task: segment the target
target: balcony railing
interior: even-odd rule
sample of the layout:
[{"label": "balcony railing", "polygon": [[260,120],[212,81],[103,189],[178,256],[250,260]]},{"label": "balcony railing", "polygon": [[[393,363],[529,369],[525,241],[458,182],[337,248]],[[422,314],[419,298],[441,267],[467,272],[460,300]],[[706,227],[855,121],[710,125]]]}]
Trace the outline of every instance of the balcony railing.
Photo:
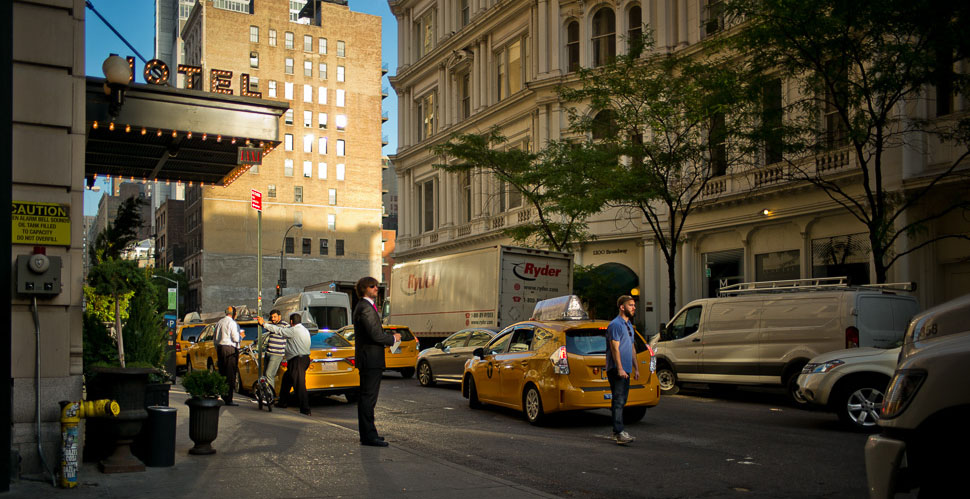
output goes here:
[{"label": "balcony railing", "polygon": [[801,178],[818,174],[825,175],[839,172],[856,164],[854,151],[844,148],[805,158],[793,165],[782,163],[750,168],[744,171],[711,179],[706,184],[701,198],[706,201],[712,201],[722,197],[743,194],[750,191],[773,188],[791,181],[797,182]]}]

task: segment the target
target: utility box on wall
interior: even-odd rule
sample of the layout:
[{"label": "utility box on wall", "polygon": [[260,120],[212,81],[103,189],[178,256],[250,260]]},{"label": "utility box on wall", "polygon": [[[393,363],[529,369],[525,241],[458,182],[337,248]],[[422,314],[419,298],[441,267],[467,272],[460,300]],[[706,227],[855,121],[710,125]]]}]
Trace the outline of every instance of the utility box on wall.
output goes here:
[{"label": "utility box on wall", "polygon": [[18,255],[17,262],[16,292],[21,295],[44,296],[52,297],[60,294],[62,290],[61,275],[61,258],[56,256],[49,256],[42,254],[34,254],[30,255]]}]

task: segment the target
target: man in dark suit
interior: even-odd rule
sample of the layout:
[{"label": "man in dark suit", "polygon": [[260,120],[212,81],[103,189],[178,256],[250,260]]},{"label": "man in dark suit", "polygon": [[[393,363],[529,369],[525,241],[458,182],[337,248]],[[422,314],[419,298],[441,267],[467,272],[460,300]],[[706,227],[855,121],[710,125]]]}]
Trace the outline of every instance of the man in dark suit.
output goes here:
[{"label": "man in dark suit", "polygon": [[384,333],[381,318],[377,308],[376,301],[378,294],[378,281],[372,277],[363,277],[356,283],[355,290],[359,300],[353,312],[353,322],[355,334],[355,355],[360,377],[360,391],[358,401],[358,422],[361,445],[384,447],[388,445],[376,430],[374,413],[378,397],[383,372],[385,368],[385,355],[384,348],[400,341],[400,334],[396,333],[392,335]]}]

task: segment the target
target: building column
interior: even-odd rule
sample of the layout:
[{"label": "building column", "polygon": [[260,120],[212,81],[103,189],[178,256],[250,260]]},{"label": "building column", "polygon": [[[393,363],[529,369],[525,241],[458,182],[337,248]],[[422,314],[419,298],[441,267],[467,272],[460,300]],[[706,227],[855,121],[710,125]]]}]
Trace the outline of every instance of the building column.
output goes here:
[{"label": "building column", "polygon": [[403,14],[396,17],[398,28],[398,62],[399,66],[403,66],[407,65],[408,61],[406,54],[406,48],[407,46],[405,33],[409,30],[406,29],[407,25],[406,18]]},{"label": "building column", "polygon": [[561,44],[560,36],[561,30],[560,8],[558,0],[554,0],[549,5],[549,11],[548,16],[551,20],[548,28],[549,48],[549,72],[556,74],[560,74],[564,73],[560,60],[560,56],[563,48]]},{"label": "building column", "polygon": [[548,31],[548,20],[549,16],[547,0],[538,0],[537,10],[538,24],[537,30],[538,34],[537,42],[538,68],[538,73],[541,75],[547,73],[549,69],[549,55],[550,49]]},{"label": "building column", "polygon": [[480,107],[483,108],[487,107],[489,103],[488,94],[488,66],[491,60],[488,46],[485,36],[479,41],[481,58],[479,62],[479,74],[480,84],[479,88],[480,92]]},{"label": "building column", "polygon": [[472,199],[472,219],[479,219],[482,215],[482,192],[481,192],[483,176],[480,170],[470,172],[471,193]]},{"label": "building column", "polygon": [[684,46],[688,45],[688,0],[678,0],[679,3],[677,11],[678,23],[678,46]]},{"label": "building column", "polygon": [[537,119],[538,121],[536,143],[536,151],[540,150],[545,147],[549,139],[549,123],[548,104],[543,104],[538,107],[538,115]]},{"label": "building column", "polygon": [[667,309],[661,300],[661,290],[665,284],[659,269],[658,260],[658,251],[653,239],[647,237],[642,241],[643,261],[643,274],[641,278],[639,311],[643,320],[642,328],[647,338],[659,331],[659,323],[670,319],[660,314]]},{"label": "building column", "polygon": [[469,89],[471,101],[470,106],[471,113],[477,113],[480,106],[480,80],[479,82],[480,74],[479,66],[481,57],[481,51],[479,46],[477,43],[472,45],[472,60],[469,69]]},{"label": "building column", "polygon": [[684,237],[680,250],[680,261],[681,267],[679,275],[678,291],[679,295],[676,303],[683,304],[690,300],[688,297],[694,296],[693,290],[694,286],[693,278],[694,274],[694,267],[693,242],[690,237]]},{"label": "building column", "polygon": [[666,50],[671,48],[673,44],[672,39],[672,34],[674,31],[675,21],[673,3],[676,0],[662,0],[657,2],[657,22],[655,27],[656,47],[662,50]]},{"label": "building column", "polygon": [[404,55],[402,59],[404,62],[404,67],[415,62],[412,53],[414,44],[412,39],[413,33],[413,28],[412,9],[407,9],[404,17],[405,23],[403,27],[404,45],[401,49]]}]

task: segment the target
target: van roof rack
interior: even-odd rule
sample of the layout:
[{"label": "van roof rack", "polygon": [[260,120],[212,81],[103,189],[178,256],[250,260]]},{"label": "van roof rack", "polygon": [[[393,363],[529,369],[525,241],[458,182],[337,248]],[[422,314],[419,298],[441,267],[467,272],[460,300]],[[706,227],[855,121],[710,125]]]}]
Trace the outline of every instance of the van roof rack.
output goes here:
[{"label": "van roof rack", "polygon": [[717,296],[734,296],[742,294],[811,291],[818,291],[840,289],[863,289],[909,291],[916,291],[916,282],[886,283],[880,284],[850,285],[847,276],[839,277],[830,277],[750,282],[733,284],[719,288]]}]

